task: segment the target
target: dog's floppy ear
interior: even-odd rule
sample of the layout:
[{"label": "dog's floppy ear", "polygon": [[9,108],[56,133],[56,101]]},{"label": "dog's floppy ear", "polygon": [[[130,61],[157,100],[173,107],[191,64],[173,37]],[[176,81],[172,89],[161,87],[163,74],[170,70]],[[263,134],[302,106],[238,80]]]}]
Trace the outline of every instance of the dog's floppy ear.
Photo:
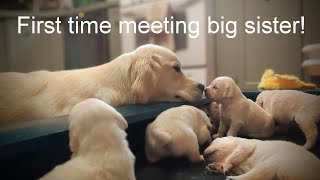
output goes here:
[{"label": "dog's floppy ear", "polygon": [[149,97],[156,85],[159,78],[159,70],[161,69],[160,62],[159,64],[160,59],[158,55],[153,55],[149,57],[141,57],[139,58],[132,64],[131,69],[131,76],[133,84],[132,85],[132,89],[137,103],[146,103],[148,102],[150,97]]},{"label": "dog's floppy ear", "polygon": [[238,141],[240,141],[236,148],[234,150],[226,160],[226,162],[230,163],[234,166],[236,166],[238,165],[248,158],[252,154],[255,149],[256,145],[249,140],[245,139],[241,140]]},{"label": "dog's floppy ear", "polygon": [[224,98],[228,98],[233,96],[234,94],[234,88],[229,85],[231,84],[226,83],[226,87],[223,95]]},{"label": "dog's floppy ear", "polygon": [[218,150],[217,146],[211,144],[210,146],[205,149],[203,156],[206,157],[207,157],[213,153]]},{"label": "dog's floppy ear", "polygon": [[167,145],[171,142],[172,138],[170,133],[166,131],[162,130],[155,130],[155,136],[156,142],[158,147],[163,147]]}]

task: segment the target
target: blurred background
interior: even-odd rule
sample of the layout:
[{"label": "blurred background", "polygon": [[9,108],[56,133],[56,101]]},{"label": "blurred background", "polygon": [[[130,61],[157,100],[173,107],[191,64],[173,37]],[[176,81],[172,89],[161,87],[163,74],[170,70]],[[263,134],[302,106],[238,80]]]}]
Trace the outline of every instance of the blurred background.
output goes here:
[{"label": "blurred background", "polygon": [[[184,72],[189,76],[205,84],[210,83],[215,77],[224,75],[232,77],[242,89],[257,89],[258,84],[265,69],[270,68],[274,69],[277,73],[294,75],[306,81],[319,84],[320,70],[320,0],[162,0],[29,0],[1,0],[0,5],[0,72],[28,72],[38,70],[49,70],[53,71],[67,69],[83,68],[102,64],[110,61],[123,53],[130,52],[140,45],[150,43],[158,44],[169,48],[176,52],[183,66]],[[164,17],[172,17],[176,20],[189,22],[193,20],[200,21],[200,36],[194,39],[183,33],[173,34],[140,34],[128,33],[118,34],[119,20],[133,20],[137,22],[144,20],[150,21],[155,20],[163,21]],[[248,35],[244,33],[244,26],[239,26],[248,20],[255,20],[258,15],[263,20],[272,20],[276,17],[281,20],[300,20],[300,16],[305,16],[305,34],[271,34],[267,35],[259,34]],[[17,34],[17,15],[36,16],[38,20],[54,20],[59,16],[62,22],[62,34],[32,34],[30,28],[24,28],[21,34]],[[109,21],[112,25],[112,30],[110,34],[70,34],[67,30],[68,26],[67,19],[80,15],[82,20]],[[236,38],[230,39],[224,34],[207,34],[207,16],[219,21],[223,15],[226,21],[231,20],[238,21],[238,32]]]}]

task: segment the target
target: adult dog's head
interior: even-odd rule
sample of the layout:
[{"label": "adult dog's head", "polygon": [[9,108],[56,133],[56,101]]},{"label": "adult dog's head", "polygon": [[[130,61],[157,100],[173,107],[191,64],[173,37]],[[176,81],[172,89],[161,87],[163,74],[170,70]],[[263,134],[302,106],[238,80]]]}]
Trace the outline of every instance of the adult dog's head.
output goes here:
[{"label": "adult dog's head", "polygon": [[214,79],[211,84],[207,87],[206,86],[205,92],[206,96],[211,100],[220,103],[224,100],[228,98],[232,98],[236,96],[241,92],[239,88],[235,83],[232,78],[228,77],[219,77],[215,79]]},{"label": "adult dog's head", "polygon": [[132,61],[130,69],[130,72],[132,84],[132,89],[135,99],[137,103],[159,102],[166,101],[184,101],[193,102],[197,101],[201,98],[204,89],[204,85],[197,82],[191,79],[184,74],[181,68],[181,64],[174,53],[168,49],[155,45],[144,45],[138,48],[130,54]]}]

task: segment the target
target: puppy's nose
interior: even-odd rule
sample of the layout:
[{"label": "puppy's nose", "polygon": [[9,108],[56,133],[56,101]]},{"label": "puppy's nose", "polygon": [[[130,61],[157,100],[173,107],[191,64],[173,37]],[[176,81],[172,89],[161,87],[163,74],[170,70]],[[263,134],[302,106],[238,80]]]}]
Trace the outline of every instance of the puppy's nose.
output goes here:
[{"label": "puppy's nose", "polygon": [[202,91],[204,91],[205,87],[204,85],[199,83],[197,86],[198,86],[198,90],[199,89]]}]

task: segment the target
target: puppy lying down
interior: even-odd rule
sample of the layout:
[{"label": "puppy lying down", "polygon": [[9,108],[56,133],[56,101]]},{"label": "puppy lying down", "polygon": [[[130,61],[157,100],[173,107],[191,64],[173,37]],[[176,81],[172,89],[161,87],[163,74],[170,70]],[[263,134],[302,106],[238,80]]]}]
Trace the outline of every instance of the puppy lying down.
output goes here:
[{"label": "puppy lying down", "polygon": [[128,143],[126,140],[126,134],[124,130],[127,129],[128,125],[123,116],[112,107],[100,100],[96,99],[89,99],[79,103],[73,107],[69,118],[70,124],[69,128],[70,143],[70,147],[72,154],[72,158],[68,161],[61,165],[57,166],[50,172],[41,178],[47,180],[67,179],[70,180],[109,180],[113,179],[122,180],[135,180],[134,167],[135,158],[134,156],[128,147]]},{"label": "puppy lying down", "polygon": [[211,100],[216,102],[221,105],[221,118],[218,133],[213,136],[213,138],[222,137],[226,135],[229,136],[237,136],[238,134],[243,135],[260,138],[266,138],[272,136],[274,132],[274,121],[271,115],[265,111],[260,107],[252,101],[248,99],[242,94],[240,89],[231,78],[227,77],[217,77],[205,90],[206,96]]},{"label": "puppy lying down", "polygon": [[297,123],[305,135],[306,137],[306,142],[304,146],[306,149],[310,149],[317,144],[318,133],[317,124],[320,120],[320,97],[299,91],[291,90],[273,90],[271,91],[264,91],[259,94],[257,98],[256,103],[268,112],[272,114],[276,122],[282,125],[289,125],[293,120]]},{"label": "puppy lying down", "polygon": [[300,180],[304,179],[309,180],[319,180],[320,176],[320,160],[315,156],[300,146],[284,141],[264,141],[251,139],[246,139],[235,137],[224,137],[215,139],[209,147],[205,150],[204,155],[206,162],[209,163],[206,168],[207,173],[217,172],[220,173],[231,173],[238,176],[228,176],[227,179],[242,180],[271,180],[275,179],[280,180]]},{"label": "puppy lying down", "polygon": [[146,156],[149,162],[155,162],[169,156],[185,156],[192,162],[200,162],[204,160],[202,155],[200,155],[199,150],[199,145],[203,144],[207,142],[211,143],[211,138],[210,131],[212,127],[209,119],[206,114],[202,111],[192,106],[184,105],[183,106],[172,108],[161,113],[155,120],[155,121],[149,124],[146,130],[146,147],[145,145]]}]

